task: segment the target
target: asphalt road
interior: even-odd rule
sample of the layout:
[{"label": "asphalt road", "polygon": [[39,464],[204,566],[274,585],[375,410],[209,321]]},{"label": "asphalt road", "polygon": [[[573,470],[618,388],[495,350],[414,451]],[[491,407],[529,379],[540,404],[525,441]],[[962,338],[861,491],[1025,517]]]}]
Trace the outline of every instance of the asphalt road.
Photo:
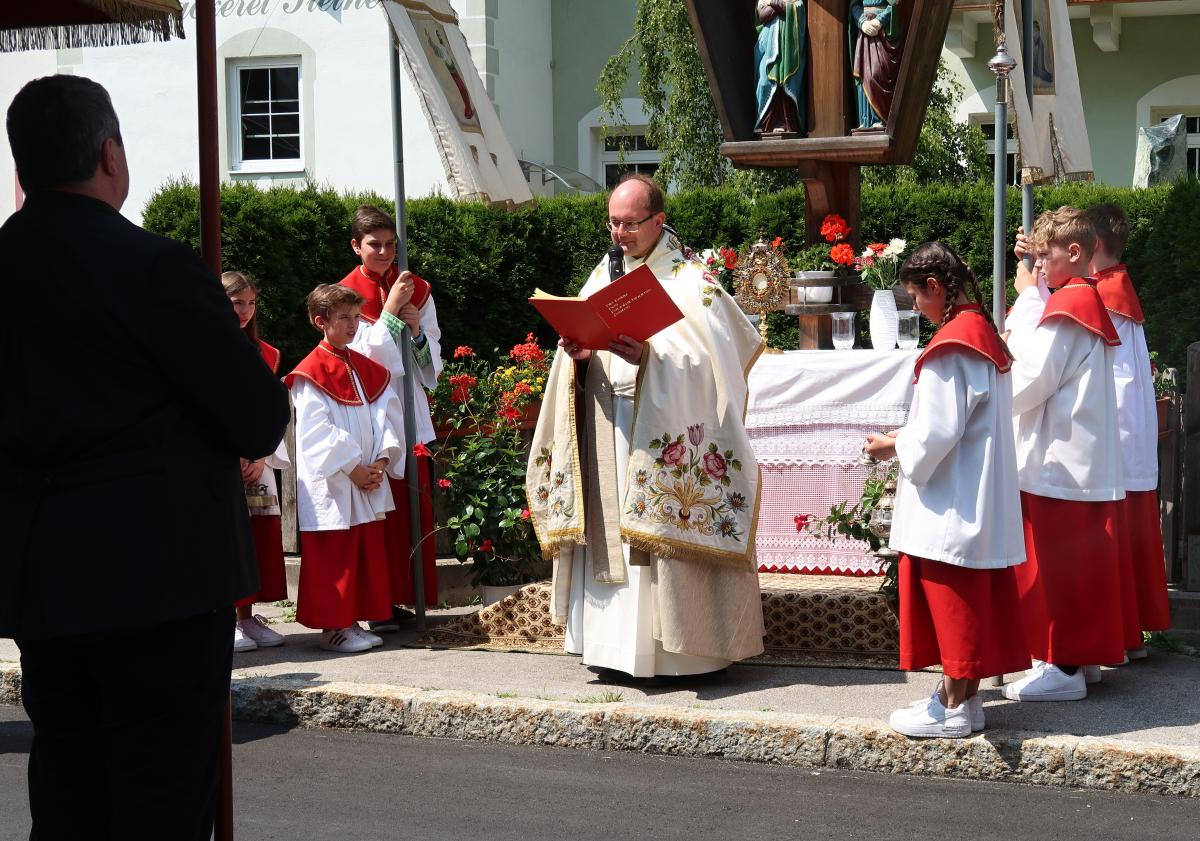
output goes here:
[{"label": "asphalt road", "polygon": [[[490,841],[608,841],[618,839],[753,841],[780,838],[809,841],[970,838],[1003,841],[1195,841],[1200,823],[1200,802],[1181,799],[847,772],[815,771],[720,761],[498,745],[326,730],[293,730],[239,722],[235,724],[236,830],[238,841],[372,841],[376,839],[486,839]],[[24,772],[32,729],[20,708],[0,705],[0,841],[24,841],[29,835]]]}]

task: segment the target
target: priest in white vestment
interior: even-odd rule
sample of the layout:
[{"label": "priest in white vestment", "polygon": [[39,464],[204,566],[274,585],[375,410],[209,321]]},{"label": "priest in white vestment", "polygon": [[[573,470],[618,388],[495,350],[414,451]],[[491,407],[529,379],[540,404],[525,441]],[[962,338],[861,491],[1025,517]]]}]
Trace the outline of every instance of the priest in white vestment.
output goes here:
[{"label": "priest in white vestment", "polygon": [[[589,351],[564,336],[550,374],[528,466],[527,491],[532,517],[544,554],[554,561],[553,612],[557,623],[566,625],[566,650],[582,655],[584,664],[637,676],[706,674],[763,651],[763,622],[754,545],[759,496],[759,471],[744,427],[748,371],[764,346],[757,332],[729,295],[665,224],[660,187],[642,175],[624,179],[610,197],[608,225],[628,271],[647,263],[685,317],[642,343],[624,336],[607,351]],[[612,281],[607,257],[594,270],[579,295],[586,296]]]}]

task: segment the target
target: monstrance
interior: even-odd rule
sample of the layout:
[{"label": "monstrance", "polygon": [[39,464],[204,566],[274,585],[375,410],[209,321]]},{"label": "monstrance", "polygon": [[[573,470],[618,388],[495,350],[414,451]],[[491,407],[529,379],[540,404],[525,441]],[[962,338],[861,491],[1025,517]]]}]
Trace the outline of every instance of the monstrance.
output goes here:
[{"label": "monstrance", "polygon": [[780,249],[769,245],[761,231],[757,241],[741,254],[733,274],[736,301],[745,312],[757,314],[759,318],[759,332],[769,351],[767,313],[780,310],[790,298],[790,269]]}]

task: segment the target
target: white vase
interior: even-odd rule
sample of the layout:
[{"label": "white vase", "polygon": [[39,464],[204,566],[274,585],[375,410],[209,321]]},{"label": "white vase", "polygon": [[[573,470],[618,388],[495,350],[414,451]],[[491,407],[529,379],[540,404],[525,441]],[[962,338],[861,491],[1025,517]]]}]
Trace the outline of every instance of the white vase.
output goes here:
[{"label": "white vase", "polygon": [[873,348],[877,350],[891,350],[896,347],[898,331],[898,313],[893,292],[889,290],[878,290],[874,292],[870,309],[869,331]]}]

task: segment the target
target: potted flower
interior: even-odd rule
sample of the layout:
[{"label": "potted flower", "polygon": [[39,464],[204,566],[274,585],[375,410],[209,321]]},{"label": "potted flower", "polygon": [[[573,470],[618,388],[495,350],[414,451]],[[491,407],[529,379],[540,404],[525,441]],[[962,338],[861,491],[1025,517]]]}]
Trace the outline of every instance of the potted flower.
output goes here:
[{"label": "potted flower", "polygon": [[870,311],[869,325],[872,345],[876,350],[890,350],[896,348],[898,329],[898,314],[893,289],[897,282],[901,255],[907,246],[906,240],[894,238],[887,243],[873,243],[868,245],[855,261],[864,281],[874,289]]},{"label": "potted flower", "polygon": [[[831,280],[848,275],[855,267],[855,254],[852,246],[846,241],[852,230],[844,218],[837,214],[828,214],[821,223],[820,232],[826,244],[816,244],[808,247],[797,254],[792,263],[801,267],[796,279],[804,281]],[[833,296],[833,285],[821,286],[814,285],[797,287],[797,303],[831,303]]]},{"label": "potted flower", "polygon": [[1159,363],[1159,356],[1157,352],[1150,352],[1151,370],[1155,394],[1159,436],[1164,437],[1168,431],[1170,411],[1176,397],[1178,386],[1175,368],[1163,368]]},{"label": "potted flower", "polygon": [[448,531],[455,556],[462,562],[471,564],[473,585],[483,587],[487,604],[530,580],[542,556],[525,500],[525,475],[527,452],[520,430],[542,397],[550,356],[537,345],[532,334],[511,350],[506,361],[495,367],[477,357],[469,346],[459,346],[443,374],[433,401],[433,414],[441,439],[433,456],[439,477],[437,483],[444,500],[445,519],[437,527]]}]

